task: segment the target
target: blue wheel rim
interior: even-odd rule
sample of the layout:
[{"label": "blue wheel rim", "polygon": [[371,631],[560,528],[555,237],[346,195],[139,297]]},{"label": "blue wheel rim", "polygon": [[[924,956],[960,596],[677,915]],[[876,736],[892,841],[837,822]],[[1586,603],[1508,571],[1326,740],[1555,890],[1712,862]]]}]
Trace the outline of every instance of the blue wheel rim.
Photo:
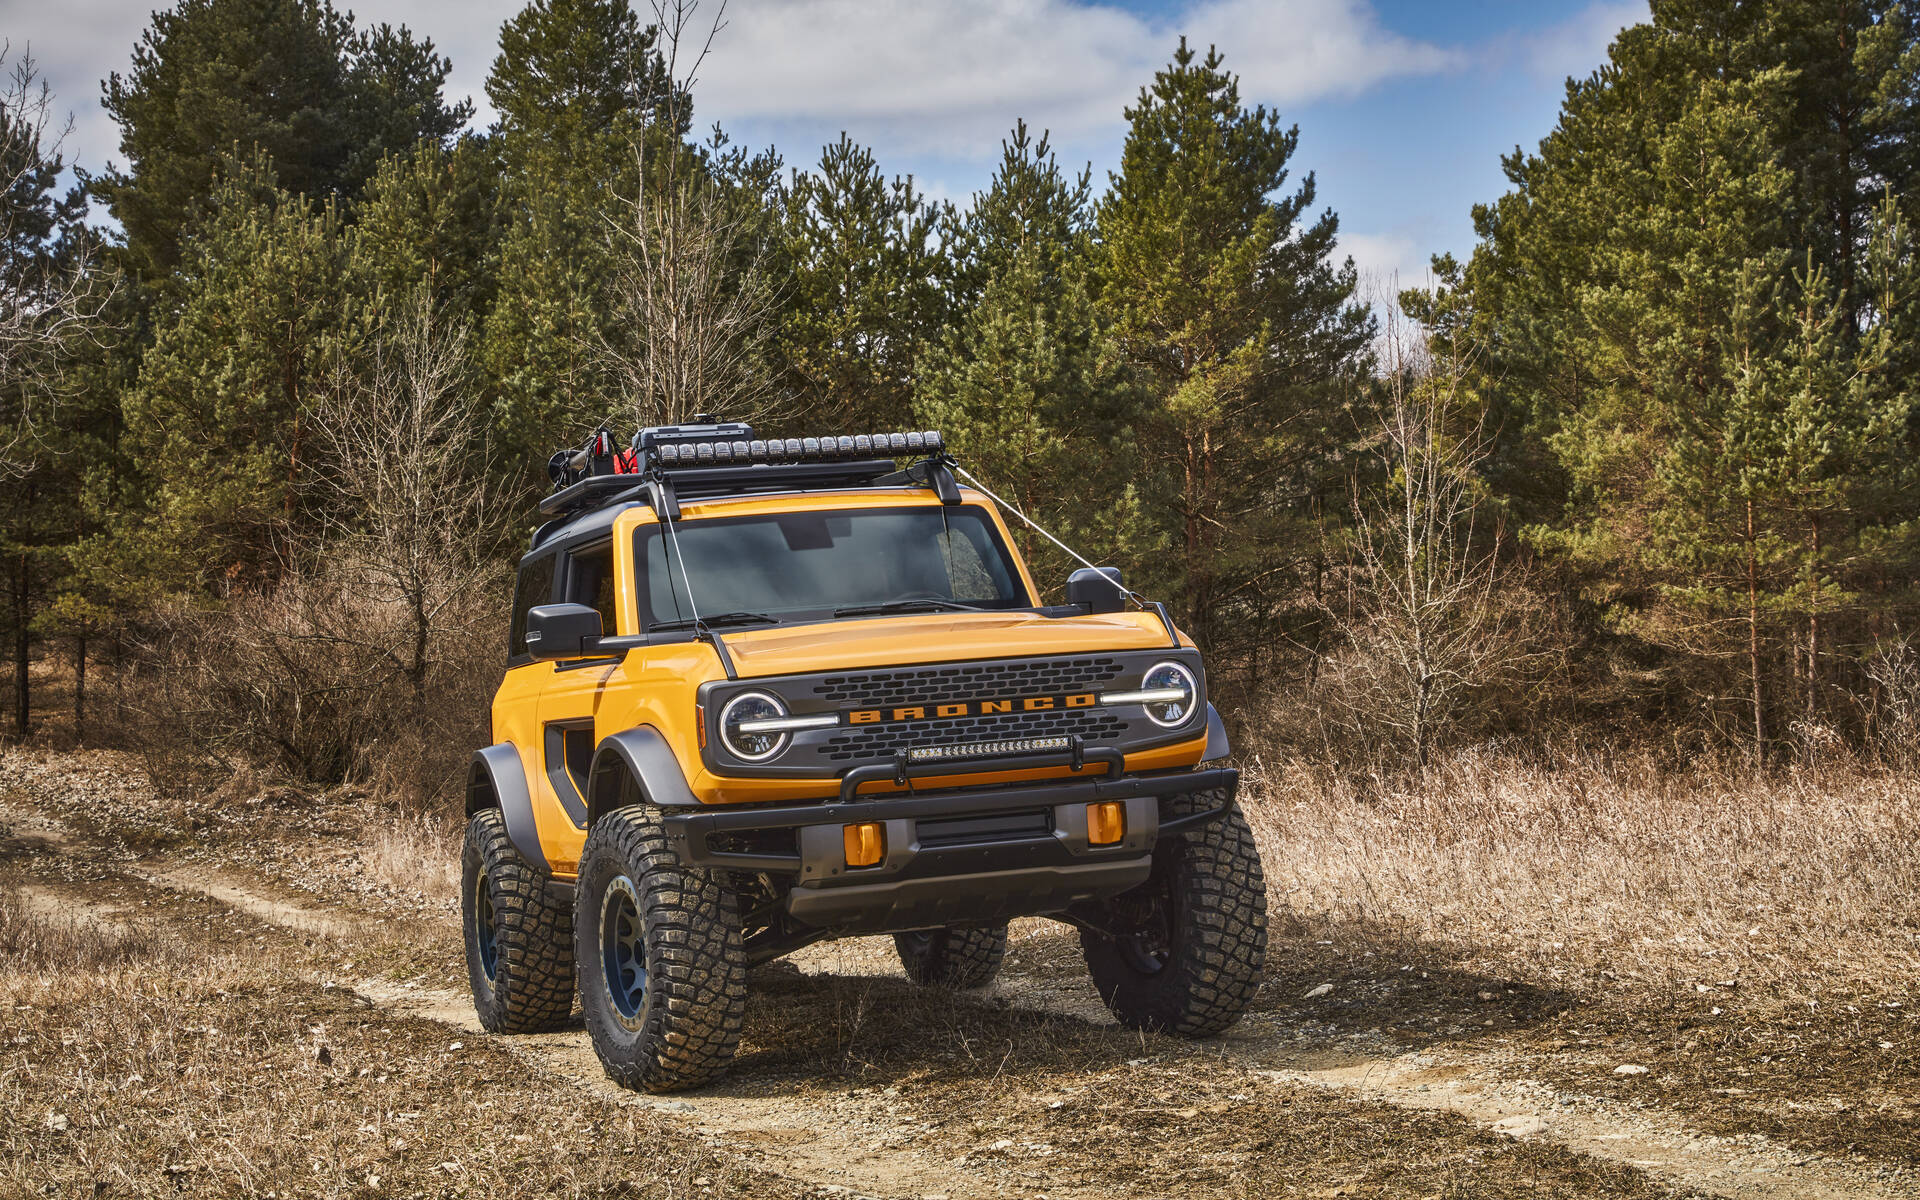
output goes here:
[{"label": "blue wheel rim", "polygon": [[616,1011],[626,1024],[637,1023],[645,1006],[648,983],[645,940],[633,884],[627,876],[620,876],[611,883],[604,899],[600,923],[603,971],[609,996]]},{"label": "blue wheel rim", "polygon": [[490,982],[496,980],[498,964],[498,946],[495,909],[491,896],[488,876],[483,872],[476,878],[473,902],[477,952],[485,978]]}]

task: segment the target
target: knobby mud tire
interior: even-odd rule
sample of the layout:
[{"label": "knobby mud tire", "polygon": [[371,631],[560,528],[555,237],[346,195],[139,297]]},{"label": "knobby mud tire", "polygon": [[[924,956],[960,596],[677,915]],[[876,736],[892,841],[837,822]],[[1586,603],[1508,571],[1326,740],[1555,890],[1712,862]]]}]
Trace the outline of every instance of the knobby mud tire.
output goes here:
[{"label": "knobby mud tire", "polygon": [[[744,1023],[747,965],[737,899],[723,884],[721,875],[683,863],[659,826],[644,809],[623,809],[606,815],[594,824],[582,853],[573,948],[580,967],[581,1007],[593,1045],[609,1077],[625,1088],[665,1093],[700,1086],[724,1074],[735,1052]],[[616,951],[609,948],[609,925],[618,941],[621,913],[627,913],[626,964],[645,967],[643,990],[635,993],[625,979],[614,979]]]},{"label": "knobby mud tire", "polygon": [[959,990],[970,990],[987,986],[997,975],[1006,951],[1008,936],[1007,927],[1003,924],[992,927],[951,927],[895,935],[896,950],[910,980],[917,984]]},{"label": "knobby mud tire", "polygon": [[502,812],[491,808],[477,814],[469,821],[462,853],[462,918],[469,974],[477,1016],[483,1028],[496,1033],[529,1033],[564,1026],[571,1013],[575,988],[571,909],[547,893],[547,876],[527,862],[512,845]]},{"label": "knobby mud tire", "polygon": [[[1219,1034],[1235,1022],[1255,995],[1263,974],[1267,941],[1266,893],[1258,852],[1243,814],[1235,807],[1219,820],[1185,834],[1162,838],[1155,847],[1153,872],[1147,883],[1090,911],[1081,932],[1082,951],[1098,993],[1119,1022],[1134,1028],[1198,1038]],[[1201,793],[1168,803],[1169,816],[1216,808],[1225,797],[1223,793]]]}]

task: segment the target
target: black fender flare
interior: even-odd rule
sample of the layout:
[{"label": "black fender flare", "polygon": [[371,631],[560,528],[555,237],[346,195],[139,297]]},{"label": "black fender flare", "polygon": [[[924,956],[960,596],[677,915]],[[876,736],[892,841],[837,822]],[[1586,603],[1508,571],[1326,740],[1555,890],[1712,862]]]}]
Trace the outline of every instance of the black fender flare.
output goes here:
[{"label": "black fender flare", "polygon": [[1204,763],[1217,761],[1228,757],[1231,751],[1223,721],[1213,704],[1207,703],[1207,725],[1206,742],[1201,762]]},{"label": "black fender flare", "polygon": [[477,751],[471,760],[466,797],[466,812],[469,819],[484,809],[499,808],[502,812],[510,841],[521,857],[543,873],[551,875],[551,868],[540,842],[524,768],[518,749],[511,743],[499,743]]},{"label": "black fender flare", "polygon": [[[701,807],[691,791],[678,760],[664,736],[653,726],[641,725],[610,735],[599,743],[589,772],[588,801],[588,828],[606,812],[637,802],[664,809],[696,808]],[[637,797],[627,790],[630,786],[637,789]]]}]

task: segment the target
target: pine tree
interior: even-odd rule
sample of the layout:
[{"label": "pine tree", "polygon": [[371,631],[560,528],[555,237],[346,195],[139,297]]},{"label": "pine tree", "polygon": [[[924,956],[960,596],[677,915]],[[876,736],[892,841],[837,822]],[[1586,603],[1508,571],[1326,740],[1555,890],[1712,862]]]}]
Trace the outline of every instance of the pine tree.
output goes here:
[{"label": "pine tree", "polygon": [[[918,424],[946,431],[959,457],[991,486],[1051,529],[1087,530],[1119,505],[1125,482],[1116,472],[1124,382],[1108,350],[1092,300],[1089,177],[1071,179],[1062,172],[1044,134],[1036,142],[1022,121],[1003,144],[1003,159],[987,191],[951,221],[945,240],[953,248],[954,322],[928,350],[919,373],[913,411]],[[1016,531],[1024,555],[1053,561],[1052,550],[1022,527]]]},{"label": "pine tree", "polygon": [[274,186],[263,163],[224,181],[215,193],[214,214],[181,275],[182,306],[171,320],[161,323],[126,402],[127,425],[153,511],[141,535],[156,545],[145,552],[171,561],[177,587],[198,580],[269,581],[312,530],[309,502],[315,462],[311,407],[336,355],[350,354],[368,316],[368,282],[356,275],[338,206],[329,200],[315,209]]},{"label": "pine tree", "polygon": [[1158,543],[1168,548],[1163,577],[1149,582],[1173,590],[1188,628],[1203,646],[1248,648],[1272,639],[1284,600],[1310,563],[1311,536],[1297,524],[1335,485],[1331,456],[1343,439],[1340,404],[1365,364],[1373,319],[1353,301],[1354,267],[1333,262],[1338,222],[1332,211],[1310,216],[1316,189],[1311,175],[1283,197],[1299,133],[1263,107],[1246,110],[1217,50],[1200,60],[1184,42],[1131,108],[1121,168],[1096,213],[1105,307],[1117,338],[1148,396],[1140,415],[1141,484]]},{"label": "pine tree", "polygon": [[779,347],[807,429],[898,429],[911,415],[913,370],[930,331],[939,327],[943,317],[938,277],[942,253],[932,245],[938,214],[915,189],[911,177],[885,180],[870,151],[845,137],[824,148],[817,171],[795,172],[785,188],[783,258],[791,277]]},{"label": "pine tree", "polygon": [[546,487],[541,465],[554,446],[579,439],[598,422],[613,417],[620,404],[618,380],[598,351],[610,334],[605,296],[612,272],[603,234],[616,197],[637,188],[632,147],[638,139],[677,140],[687,116],[671,131],[664,113],[670,86],[656,48],[656,31],[641,27],[625,0],[535,0],[502,28],[501,47],[486,88],[502,118],[491,140],[503,166],[499,238],[493,269],[500,290],[483,326],[480,354],[503,462],[523,466],[522,481],[529,491]]},{"label": "pine tree", "polygon": [[366,263],[369,276],[386,296],[398,296],[422,284],[431,291],[434,308],[446,321],[472,323],[489,310],[498,283],[491,257],[495,251],[501,186],[498,160],[484,140],[469,136],[447,149],[425,141],[408,154],[388,156],[366,187],[366,200],[355,210],[355,253]]},{"label": "pine tree", "polygon": [[[56,100],[29,56],[12,57],[0,46],[0,577],[5,580],[0,616],[13,676],[12,722],[15,735],[28,734],[31,703],[30,655],[37,636],[79,632],[71,623],[50,619],[50,608],[65,583],[67,547],[85,530],[80,500],[84,471],[115,427],[116,407],[102,380],[103,311],[112,303],[115,279],[100,264],[100,235],[88,226],[86,197],[80,188],[60,188],[63,160]],[[84,641],[79,641],[75,662],[84,664]]]},{"label": "pine tree", "polygon": [[383,25],[364,35],[327,0],[180,0],[175,8],[157,13],[134,51],[131,72],[111,75],[104,86],[104,104],[121,128],[120,148],[128,163],[96,179],[96,189],[126,233],[125,262],[137,278],[161,280],[180,263],[183,239],[206,213],[224,162],[266,155],[286,191],[320,199],[353,197],[385,153],[407,150],[420,138],[443,143],[471,116],[470,104],[446,105],[439,92],[451,65],[426,42]]},{"label": "pine tree", "polygon": [[1779,734],[1791,709],[1817,705],[1838,628],[1862,645],[1865,580],[1891,583],[1914,502],[1869,481],[1876,476],[1906,477],[1899,445],[1911,404],[1900,365],[1910,352],[1895,330],[1912,328],[1901,193],[1876,212],[1870,197],[1889,180],[1911,180],[1912,96],[1920,59],[1913,18],[1899,5],[1661,0],[1650,24],[1624,31],[1595,75],[1570,84],[1558,126],[1535,152],[1506,160],[1514,190],[1474,214],[1483,242],[1441,307],[1468,314],[1458,335],[1492,348],[1485,375],[1499,411],[1516,415],[1513,462],[1550,462],[1521,497],[1536,547],[1563,555],[1604,635],[1698,664],[1678,676],[1742,726],[1757,749]]}]

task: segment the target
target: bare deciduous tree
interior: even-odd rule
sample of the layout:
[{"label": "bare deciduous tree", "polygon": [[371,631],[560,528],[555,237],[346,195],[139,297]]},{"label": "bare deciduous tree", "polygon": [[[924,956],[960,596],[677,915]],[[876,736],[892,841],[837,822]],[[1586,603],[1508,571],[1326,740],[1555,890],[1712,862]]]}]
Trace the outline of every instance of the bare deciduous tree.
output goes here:
[{"label": "bare deciduous tree", "polygon": [[53,95],[30,54],[23,53],[8,66],[10,45],[0,41],[0,415],[0,478],[16,476],[28,469],[32,443],[45,406],[59,394],[55,368],[99,318],[111,294],[111,283],[96,269],[93,239],[78,236],[56,245],[55,212],[47,196],[62,168],[61,149],[72,122],[55,127]]},{"label": "bare deciduous tree", "polygon": [[1534,614],[1518,571],[1501,560],[1502,535],[1483,526],[1479,473],[1488,449],[1484,427],[1463,394],[1470,362],[1451,356],[1436,360],[1430,344],[1402,315],[1387,320],[1380,345],[1387,370],[1378,430],[1371,440],[1380,484],[1366,485],[1356,478],[1352,492],[1351,591],[1345,608],[1330,611],[1346,642],[1337,664],[1336,699],[1362,733],[1388,733],[1424,768],[1436,745],[1487,689],[1511,680],[1539,654],[1531,639]]},{"label": "bare deciduous tree", "polygon": [[499,568],[492,550],[505,509],[503,496],[490,484],[483,441],[475,428],[468,400],[469,364],[466,327],[445,328],[423,288],[387,318],[364,364],[339,364],[315,417],[329,454],[326,481],[340,503],[332,507],[329,553],[335,564],[363,574],[367,600],[398,615],[399,620],[370,625],[374,650],[408,681],[416,697],[424,698],[439,619]]},{"label": "bare deciduous tree", "polygon": [[684,61],[698,0],[655,0],[653,10],[669,86],[654,144],[643,129],[629,142],[634,161],[632,190],[601,216],[613,267],[609,287],[613,334],[601,337],[595,349],[620,381],[638,425],[670,424],[700,412],[718,412],[733,420],[765,415],[776,394],[765,356],[774,328],[778,299],[767,262],[764,197],[721,175],[719,167],[751,163],[717,136],[703,158],[682,145],[679,135],[689,95],[717,34],[724,28],[724,2],[689,64]]}]

